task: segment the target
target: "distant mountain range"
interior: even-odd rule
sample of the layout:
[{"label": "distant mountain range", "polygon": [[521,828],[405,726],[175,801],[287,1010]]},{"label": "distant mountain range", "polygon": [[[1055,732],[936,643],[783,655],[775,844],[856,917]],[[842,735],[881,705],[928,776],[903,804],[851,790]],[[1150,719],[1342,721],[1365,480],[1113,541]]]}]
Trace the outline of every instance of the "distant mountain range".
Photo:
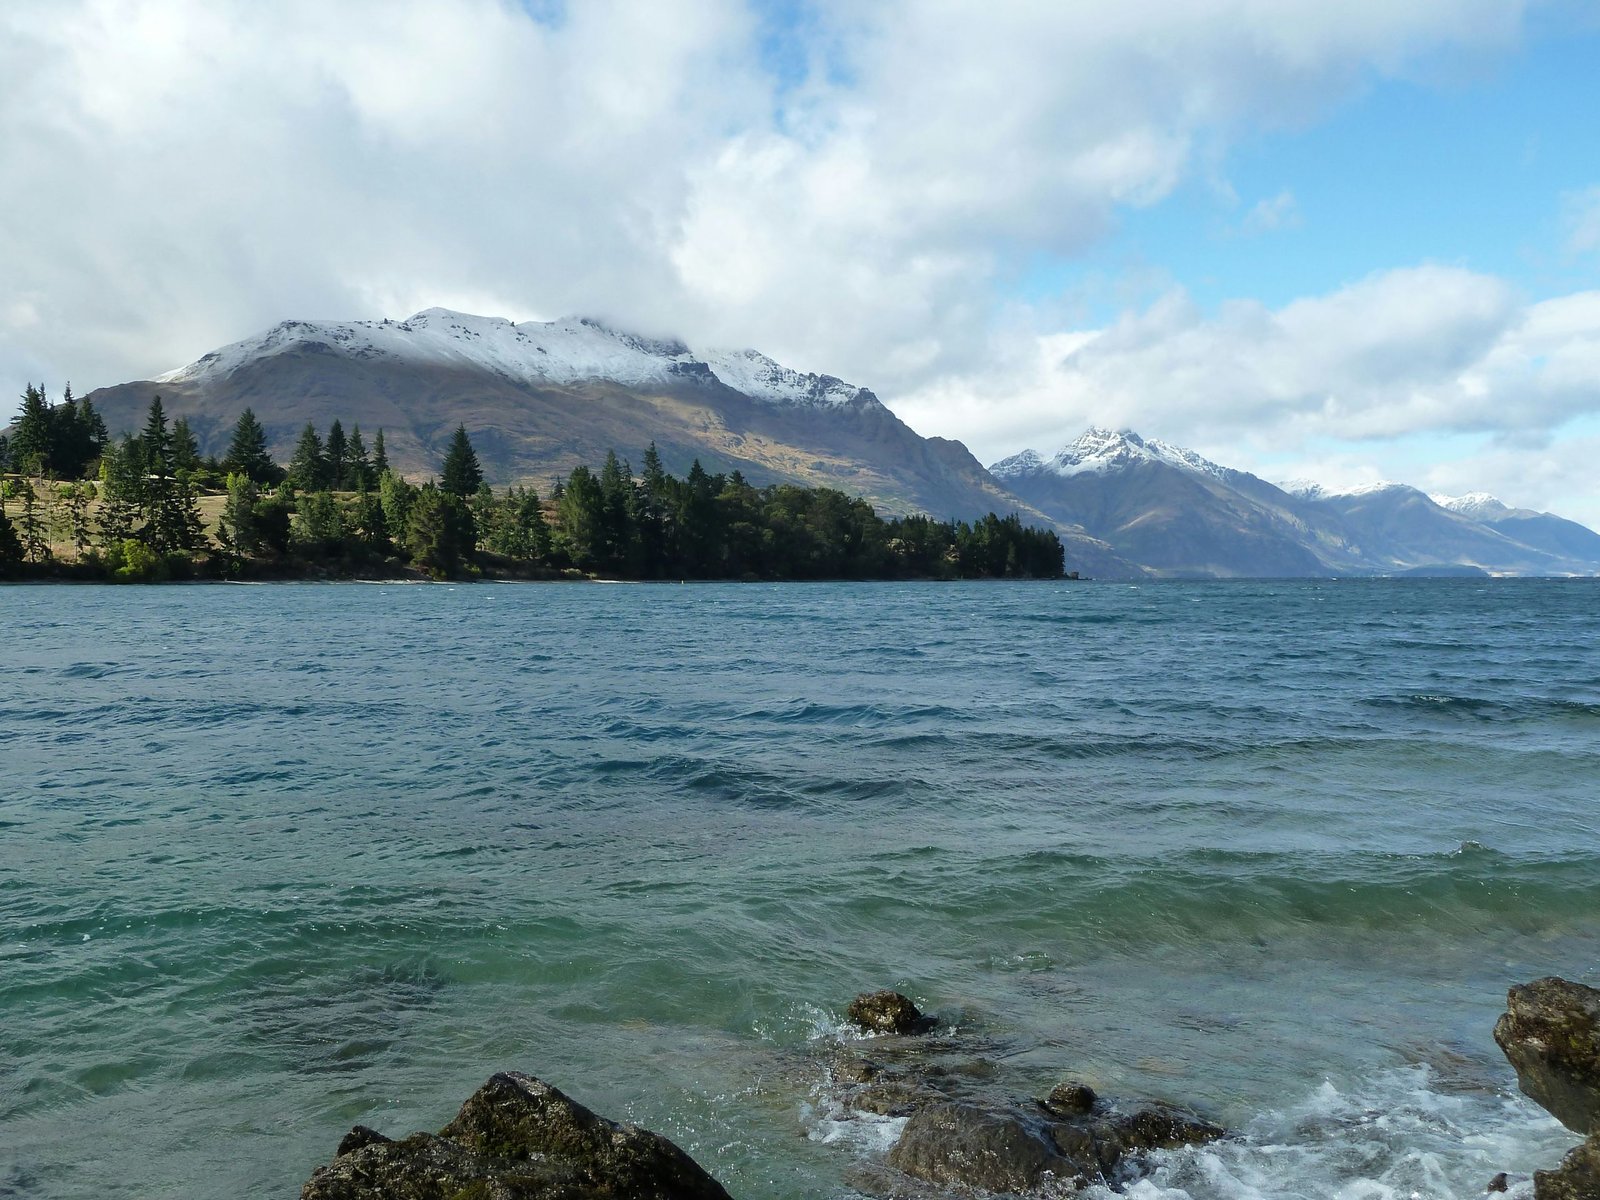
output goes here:
[{"label": "distant mountain range", "polygon": [[1057,528],[1065,543],[1068,568],[1101,577],[1256,577],[1397,573],[1450,568],[1514,574],[1600,574],[1600,535],[1560,517],[1508,508],[1490,497],[1434,498],[1399,484],[1335,495],[1310,484],[1278,487],[1170,444],[1095,428],[1050,458],[1029,450],[986,468],[958,441],[916,435],[868,390],[830,376],[795,372],[752,350],[693,350],[682,342],[642,337],[585,318],[519,323],[431,308],[401,322],[285,322],[158,378],[97,390],[91,397],[113,431],[137,430],[154,393],[173,416],[186,415],[205,453],[223,454],[237,416],[251,406],[283,461],[307,421],[324,431],[334,417],[370,436],[382,427],[391,464],[411,476],[432,474],[457,423],[466,425],[490,481],[548,484],[580,463],[598,464],[610,448],[632,459],[654,441],[668,469],[682,473],[696,457],[710,471],[740,470],[754,483],[788,482],[841,488],[888,512],[971,518],[993,510]]},{"label": "distant mountain range", "polygon": [[1600,535],[1579,524],[1553,515],[1512,509],[1481,493],[1459,498],[1431,497],[1405,484],[1387,483],[1340,492],[1301,482],[1279,486],[1209,461],[1189,450],[1127,432],[1091,429],[1050,459],[1028,450],[990,466],[991,475],[1026,503],[1058,521],[1071,522],[1115,548],[1119,554],[1162,576],[1210,578],[1459,572],[1466,567],[1493,574],[1586,575],[1600,573]]}]

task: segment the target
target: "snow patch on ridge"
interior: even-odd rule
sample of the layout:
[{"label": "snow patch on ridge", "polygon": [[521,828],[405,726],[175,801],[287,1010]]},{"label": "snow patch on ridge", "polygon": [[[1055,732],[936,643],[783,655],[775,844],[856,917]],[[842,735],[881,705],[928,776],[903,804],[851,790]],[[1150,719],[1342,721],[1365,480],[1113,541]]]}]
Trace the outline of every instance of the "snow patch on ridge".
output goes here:
[{"label": "snow patch on ridge", "polygon": [[317,322],[288,320],[261,334],[232,344],[157,378],[157,382],[200,382],[223,378],[256,361],[287,353],[332,353],[355,359],[379,359],[489,371],[521,383],[571,384],[602,379],[635,388],[711,377],[735,391],[766,403],[830,408],[876,398],[868,391],[829,376],[801,373],[785,367],[753,350],[713,351],[699,356],[681,341],[648,338],[614,329],[593,318],[568,317],[556,321],[515,324],[503,318],[483,317],[432,307],[402,321]]},{"label": "snow patch on ridge", "polygon": [[1064,477],[1122,469],[1143,462],[1158,462],[1191,472],[1226,479],[1234,473],[1189,449],[1154,439],[1147,440],[1132,431],[1113,431],[1098,427],[1092,427],[1048,461],[1037,451],[1027,450],[996,463],[988,469],[998,478],[1017,478],[1040,473],[1049,473]]},{"label": "snow patch on ridge", "polygon": [[1439,494],[1431,494],[1430,499],[1443,508],[1478,521],[1493,520],[1514,510],[1497,498],[1487,492],[1473,492],[1457,497]]}]

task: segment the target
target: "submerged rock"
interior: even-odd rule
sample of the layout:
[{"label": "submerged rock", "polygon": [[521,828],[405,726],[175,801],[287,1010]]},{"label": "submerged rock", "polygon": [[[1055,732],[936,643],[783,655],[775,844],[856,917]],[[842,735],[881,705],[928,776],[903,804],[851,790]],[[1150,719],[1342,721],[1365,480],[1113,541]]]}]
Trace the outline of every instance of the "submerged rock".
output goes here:
[{"label": "submerged rock", "polygon": [[1515,1069],[1521,1090],[1573,1130],[1583,1134],[1600,1133],[1600,991],[1553,976],[1510,988],[1506,1011],[1494,1027],[1493,1036]]},{"label": "submerged rock", "polygon": [[1098,1098],[1095,1092],[1086,1084],[1076,1081],[1066,1081],[1056,1086],[1042,1103],[1048,1109],[1055,1114],[1066,1117],[1087,1115],[1093,1111]]},{"label": "submerged rock", "polygon": [[906,1035],[925,1031],[936,1023],[933,1019],[925,1016],[909,998],[891,990],[881,990],[876,992],[859,994],[848,1006],[847,1017],[850,1022],[869,1032]]},{"label": "submerged rock", "polygon": [[888,1156],[889,1164],[904,1173],[937,1184],[954,1184],[996,1192],[1013,1192],[1036,1188],[1047,1175],[1071,1175],[1071,1165],[1057,1150],[1044,1120],[1013,1111],[993,1111],[971,1104],[947,1101],[924,1106],[915,1112]]},{"label": "submerged rock", "polygon": [[335,1162],[317,1169],[302,1189],[302,1200],[614,1200],[730,1200],[728,1193],[678,1146],[653,1132],[602,1118],[532,1075],[497,1073],[465,1103],[456,1118],[435,1135],[420,1132],[395,1142],[359,1125],[342,1141]]},{"label": "submerged rock", "polygon": [[1583,1143],[1568,1153],[1558,1168],[1552,1171],[1535,1171],[1534,1176],[1534,1200],[1596,1200],[1600,1195],[1600,1134],[1591,1136]]},{"label": "submerged rock", "polygon": [[1091,1183],[1112,1183],[1137,1174],[1138,1157],[1145,1151],[1201,1144],[1226,1136],[1224,1129],[1194,1116],[1165,1106],[1142,1107],[1130,1112],[1061,1119],[1042,1104],[1018,1104],[1002,1108],[969,1103],[947,1101],[923,1106],[912,1115],[888,1158],[890,1165],[907,1174],[932,1183],[999,1192],[1034,1190],[1051,1179],[1081,1187]]}]

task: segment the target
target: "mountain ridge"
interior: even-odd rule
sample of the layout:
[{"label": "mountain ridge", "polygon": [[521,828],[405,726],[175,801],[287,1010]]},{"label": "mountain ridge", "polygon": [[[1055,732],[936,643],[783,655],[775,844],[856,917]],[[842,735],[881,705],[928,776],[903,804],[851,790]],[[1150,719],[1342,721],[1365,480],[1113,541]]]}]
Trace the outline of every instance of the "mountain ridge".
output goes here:
[{"label": "mountain ridge", "polygon": [[972,519],[992,511],[1055,527],[1067,548],[1069,568],[1099,576],[1213,578],[1401,573],[1463,565],[1503,574],[1600,574],[1600,534],[1563,518],[1511,508],[1481,493],[1438,502],[1406,484],[1385,483],[1340,491],[1305,482],[1279,486],[1160,439],[1094,426],[1050,456],[1028,449],[984,467],[959,440],[917,435],[869,389],[829,375],[792,370],[756,350],[696,349],[680,339],[639,335],[587,316],[520,322],[431,307],[400,321],[284,321],[159,376],[90,393],[111,429],[136,431],[153,394],[160,393],[172,417],[187,416],[204,453],[222,454],[239,413],[250,406],[267,431],[272,452],[286,460],[304,424],[384,429],[391,464],[415,478],[433,473],[455,426],[466,424],[489,481],[548,487],[579,464],[595,465],[612,449],[626,458],[655,443],[667,469],[683,472],[695,458],[711,472],[739,470],[753,482],[829,486],[862,496],[884,512]]}]

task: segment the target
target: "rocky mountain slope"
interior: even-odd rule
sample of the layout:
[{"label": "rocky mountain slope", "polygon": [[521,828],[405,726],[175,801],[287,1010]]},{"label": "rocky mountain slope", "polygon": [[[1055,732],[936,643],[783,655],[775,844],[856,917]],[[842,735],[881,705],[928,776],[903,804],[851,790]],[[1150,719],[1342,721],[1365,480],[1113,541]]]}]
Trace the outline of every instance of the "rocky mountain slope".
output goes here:
[{"label": "rocky mountain slope", "polygon": [[1600,535],[1562,517],[1510,508],[1485,495],[1434,498],[1397,483],[1337,494],[1313,485],[1277,485],[1212,462],[1187,449],[1127,432],[1092,429],[1051,457],[1027,450],[985,469],[960,442],[914,433],[869,390],[831,376],[796,372],[753,350],[707,350],[618,330],[590,318],[520,323],[431,308],[404,321],[334,322],[287,321],[158,378],[99,390],[91,396],[113,431],[138,429],[152,396],[159,392],[170,415],[187,417],[205,452],[222,454],[239,413],[250,406],[267,430],[273,452],[285,462],[307,421],[324,431],[334,417],[370,436],[382,428],[392,465],[416,478],[433,474],[456,424],[466,425],[490,482],[548,485],[580,463],[598,464],[611,449],[634,461],[654,441],[668,469],[681,474],[696,457],[711,472],[740,470],[753,482],[830,486],[864,497],[882,511],[969,519],[993,511],[1056,527],[1066,546],[1068,568],[1099,577],[1274,577],[1404,573],[1448,568],[1510,574],[1600,574]]},{"label": "rocky mountain slope", "polygon": [[916,435],[868,390],[832,377],[793,371],[752,350],[698,352],[677,341],[641,337],[586,318],[520,323],[431,308],[402,322],[285,322],[160,377],[94,391],[92,398],[113,431],[138,429],[153,394],[160,394],[168,414],[187,417],[205,453],[223,453],[239,413],[250,406],[266,429],[273,454],[285,462],[308,420],[324,432],[333,417],[371,437],[381,427],[392,466],[415,477],[434,473],[456,424],[465,424],[490,482],[529,482],[543,489],[581,463],[597,466],[609,449],[634,461],[654,441],[668,470],[682,475],[696,457],[710,472],[740,470],[754,483],[788,482],[837,488],[864,497],[883,511],[970,519],[994,511],[1043,525],[1056,524],[1066,544],[1068,568],[1091,574],[1138,574],[1139,570],[1075,527],[1051,521],[1000,486],[960,442]]},{"label": "rocky mountain slope", "polygon": [[1404,573],[1466,567],[1497,574],[1586,575],[1600,573],[1600,535],[1563,518],[1510,509],[1481,494],[1446,506],[1403,484],[1387,484],[1340,493],[1307,483],[1278,487],[1255,476],[1210,462],[1192,451],[1129,433],[1093,428],[1050,458],[1030,450],[991,465],[992,476],[1051,519],[1078,525],[1125,556],[1163,576],[1216,578]]}]

